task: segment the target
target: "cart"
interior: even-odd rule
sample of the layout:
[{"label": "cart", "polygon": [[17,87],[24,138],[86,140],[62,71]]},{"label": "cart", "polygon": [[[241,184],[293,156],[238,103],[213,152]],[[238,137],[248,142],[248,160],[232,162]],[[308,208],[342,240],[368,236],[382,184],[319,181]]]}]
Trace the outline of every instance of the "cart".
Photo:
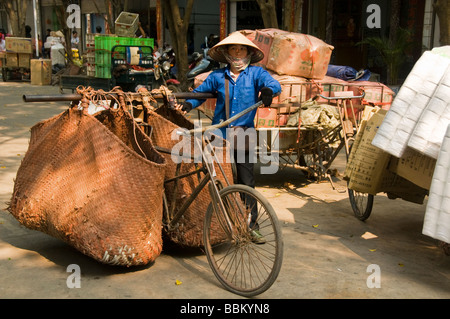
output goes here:
[{"label": "cart", "polygon": [[[98,72],[97,76],[83,75],[61,75],[60,80],[60,91],[62,94],[65,88],[74,92],[78,86],[91,87],[96,90],[110,91],[114,87],[119,86],[125,91],[135,91],[136,85],[143,85],[152,89],[159,88],[160,83],[155,78],[153,67],[153,48],[149,46],[116,45],[112,48],[109,57],[111,63],[104,63],[107,61],[100,61],[105,67],[98,66]],[[107,54],[103,54],[101,58],[105,58]]]},{"label": "cart", "polygon": [[5,82],[8,81],[30,81],[30,58],[31,54],[20,53],[20,58],[12,64],[8,61],[6,52],[0,52],[0,60],[2,80]]},{"label": "cart", "polygon": [[[354,138],[359,128],[362,113],[366,106],[385,108],[389,107],[393,99],[394,92],[380,83],[367,81],[361,82],[350,82],[334,79],[326,79],[319,81],[295,77],[276,77],[282,87],[282,92],[280,96],[274,98],[273,104],[268,108],[259,108],[255,120],[255,125],[259,138],[257,150],[259,157],[276,153],[280,169],[291,167],[301,170],[309,179],[319,182],[326,180],[330,182],[334,189],[344,192],[348,190],[349,197],[352,209],[356,217],[362,220],[370,213],[373,203],[373,195],[335,187],[332,177],[335,172],[331,170],[332,163],[344,149],[347,161]],[[306,103],[315,102],[335,112],[335,124],[327,127],[302,121],[302,109]],[[197,109],[211,119],[214,113],[215,99],[208,99]],[[196,86],[200,85],[208,74],[196,77]],[[297,118],[292,124],[288,121]]]},{"label": "cart", "polygon": [[[390,104],[392,97],[391,92],[387,92],[385,87],[374,82],[362,85],[356,82],[321,82],[309,80],[302,82],[281,82],[283,91],[282,95],[270,107],[270,115],[265,117],[259,117],[259,109],[256,119],[256,130],[272,135],[268,140],[267,149],[278,149],[280,157],[280,169],[288,166],[301,169],[309,178],[319,181],[330,177],[330,168],[335,158],[344,147],[347,155],[351,146],[352,138],[358,130],[361,114],[366,105],[384,106]],[[318,111],[334,112],[335,119],[326,127],[321,123],[306,123],[302,119],[306,103],[313,101],[323,108]],[[292,124],[288,121],[296,116],[301,118]]]}]

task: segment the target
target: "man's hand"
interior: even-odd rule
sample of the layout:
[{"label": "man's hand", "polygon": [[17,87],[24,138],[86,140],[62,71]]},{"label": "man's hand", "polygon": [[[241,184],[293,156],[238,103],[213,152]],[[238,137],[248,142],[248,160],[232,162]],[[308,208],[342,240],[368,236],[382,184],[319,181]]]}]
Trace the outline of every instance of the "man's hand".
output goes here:
[{"label": "man's hand", "polygon": [[271,105],[272,104],[273,94],[273,90],[268,87],[263,87],[260,92],[261,92],[260,97],[264,105],[265,106],[267,107]]}]

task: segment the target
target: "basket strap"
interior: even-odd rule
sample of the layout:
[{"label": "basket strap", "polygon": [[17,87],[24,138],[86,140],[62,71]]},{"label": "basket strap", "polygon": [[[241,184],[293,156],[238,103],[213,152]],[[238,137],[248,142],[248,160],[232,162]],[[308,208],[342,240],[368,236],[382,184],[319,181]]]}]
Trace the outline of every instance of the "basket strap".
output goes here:
[{"label": "basket strap", "polygon": [[230,115],[229,100],[229,79],[228,79],[225,74],[225,100],[226,116],[226,120],[228,120]]}]

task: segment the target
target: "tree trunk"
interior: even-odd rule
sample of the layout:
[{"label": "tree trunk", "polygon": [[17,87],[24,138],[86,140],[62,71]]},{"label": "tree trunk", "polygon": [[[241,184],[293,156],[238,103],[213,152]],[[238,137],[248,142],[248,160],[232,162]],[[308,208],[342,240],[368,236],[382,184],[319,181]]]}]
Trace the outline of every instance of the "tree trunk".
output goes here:
[{"label": "tree trunk", "polygon": [[303,0],[285,0],[284,3],[283,26],[283,30],[284,30],[292,32],[299,32],[300,15],[301,15],[303,4]]},{"label": "tree trunk", "polygon": [[125,7],[126,9],[128,6],[128,1],[116,0],[104,0],[106,11],[106,23],[107,21],[109,31],[113,34],[115,33],[115,21],[116,19],[122,11],[126,11]]},{"label": "tree trunk", "polygon": [[437,0],[433,5],[437,15],[439,19],[440,31],[440,44],[441,46],[450,45],[450,39],[449,35],[450,31],[450,0]]},{"label": "tree trunk", "polygon": [[16,37],[25,37],[25,27],[27,4],[27,0],[4,0],[0,5],[0,7],[5,9],[10,21],[11,27],[10,33]]},{"label": "tree trunk", "polygon": [[275,0],[256,0],[260,8],[262,17],[263,19],[264,27],[267,28],[278,28],[278,24],[276,12],[276,7]]},{"label": "tree trunk", "polygon": [[391,48],[397,39],[397,31],[399,27],[400,21],[400,12],[401,0],[392,0],[391,3],[391,11],[389,29],[389,46],[390,44]]},{"label": "tree trunk", "polygon": [[177,0],[165,0],[167,1],[162,1],[164,13],[167,20],[172,41],[172,46],[176,56],[177,74],[177,78],[181,83],[181,87],[183,91],[188,89],[187,77],[186,77],[188,70],[187,43],[187,33],[193,6],[194,0],[188,0],[186,4],[184,16],[182,19]]},{"label": "tree trunk", "polygon": [[67,58],[69,62],[69,64],[73,64],[73,57],[71,47],[71,31],[67,25],[66,20],[67,22],[68,15],[67,10],[66,12],[67,7],[70,3],[69,0],[62,0],[60,5],[55,5],[55,13],[58,20],[58,24],[60,25],[62,30],[61,30],[64,35],[64,39],[65,41],[64,45],[67,56]]},{"label": "tree trunk", "polygon": [[327,20],[325,32],[325,42],[328,44],[332,45],[333,33],[333,18],[334,4],[334,0],[328,0],[327,3],[327,10],[326,14]]}]

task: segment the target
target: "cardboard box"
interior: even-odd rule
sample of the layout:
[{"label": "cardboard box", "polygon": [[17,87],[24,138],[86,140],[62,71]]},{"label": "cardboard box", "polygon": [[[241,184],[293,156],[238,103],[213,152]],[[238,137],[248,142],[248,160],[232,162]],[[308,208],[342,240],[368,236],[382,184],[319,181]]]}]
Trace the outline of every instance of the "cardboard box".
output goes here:
[{"label": "cardboard box", "polygon": [[424,189],[429,190],[431,185],[433,175],[436,164],[436,159],[426,156],[411,148],[407,148],[401,158],[393,158],[390,164],[389,169],[393,172],[411,182]]},{"label": "cardboard box", "polygon": [[52,72],[52,67],[51,60],[49,59],[31,59],[31,84],[34,85],[49,85],[51,84]]},{"label": "cardboard box", "polygon": [[277,120],[277,110],[278,109],[274,108],[262,107],[264,108],[258,108],[255,121],[256,123],[256,127],[260,128],[263,127],[267,128],[268,127],[274,127],[278,125]]},{"label": "cardboard box", "polygon": [[259,63],[259,65],[264,66],[266,65],[268,61],[269,55],[273,40],[274,36],[278,34],[287,34],[288,32],[286,31],[273,28],[267,28],[269,29],[264,29],[256,30],[255,37],[253,41],[264,53],[264,58]]},{"label": "cardboard box", "polygon": [[19,53],[18,56],[18,67],[25,68],[30,68],[30,66],[31,54],[27,53]]},{"label": "cardboard box", "polygon": [[6,50],[7,52],[16,53],[32,53],[32,43],[31,38],[8,37],[7,37],[5,39],[5,44]]},{"label": "cardboard box", "polygon": [[7,53],[6,56],[6,66],[12,68],[18,67],[18,54],[14,53]]},{"label": "cardboard box", "polygon": [[362,122],[361,129],[354,142],[347,166],[344,174],[345,178],[349,180],[348,188],[360,192],[375,195],[386,187],[386,184],[392,183],[392,174],[389,174],[388,165],[391,156],[386,152],[372,145],[372,141],[375,136],[380,125],[385,117],[386,111],[380,109],[376,114],[375,112],[367,122]]}]

